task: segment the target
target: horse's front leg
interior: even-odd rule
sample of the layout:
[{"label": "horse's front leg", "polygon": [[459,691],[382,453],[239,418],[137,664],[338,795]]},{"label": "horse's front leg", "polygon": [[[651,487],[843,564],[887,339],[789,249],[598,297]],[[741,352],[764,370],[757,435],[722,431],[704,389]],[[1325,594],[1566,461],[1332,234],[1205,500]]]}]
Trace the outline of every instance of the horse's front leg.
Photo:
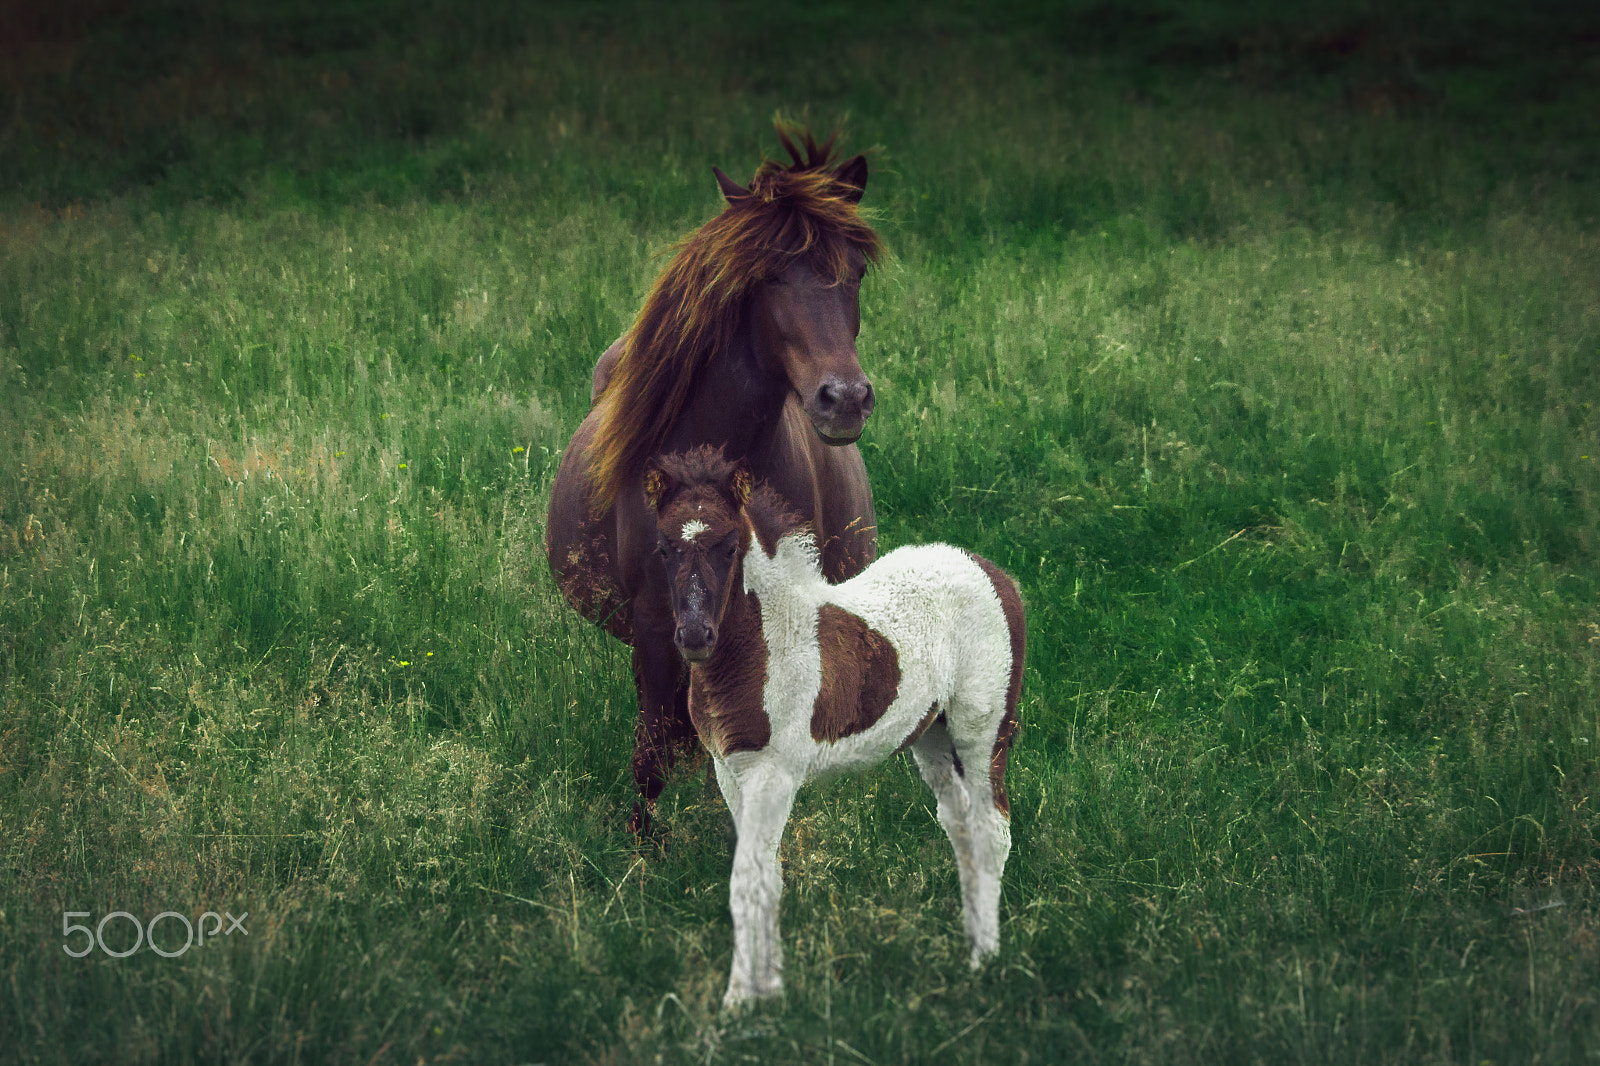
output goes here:
[{"label": "horse's front leg", "polygon": [[636,635],[632,659],[638,703],[633,760],[633,773],[639,795],[628,824],[630,831],[642,835],[650,830],[652,808],[663,787],[663,768],[669,764],[679,707],[687,701],[683,664],[668,636],[664,639],[650,629],[641,625]]},{"label": "horse's front leg", "polygon": [[734,1007],[749,1000],[781,993],[783,960],[779,929],[779,909],[783,880],[777,850],[799,781],[782,775],[760,773],[739,775],[730,799],[730,806],[737,803],[737,841],[730,884],[730,902],[734,931],[734,949],[729,985],[724,998],[724,1007]]}]

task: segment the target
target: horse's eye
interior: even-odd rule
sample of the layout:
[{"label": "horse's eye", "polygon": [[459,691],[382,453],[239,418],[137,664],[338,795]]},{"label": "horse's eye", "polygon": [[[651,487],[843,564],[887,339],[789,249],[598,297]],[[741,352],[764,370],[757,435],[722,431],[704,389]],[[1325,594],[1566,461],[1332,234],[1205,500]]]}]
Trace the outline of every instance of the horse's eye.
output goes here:
[{"label": "horse's eye", "polygon": [[726,558],[731,559],[736,555],[737,543],[730,543],[723,548],[723,553]]}]

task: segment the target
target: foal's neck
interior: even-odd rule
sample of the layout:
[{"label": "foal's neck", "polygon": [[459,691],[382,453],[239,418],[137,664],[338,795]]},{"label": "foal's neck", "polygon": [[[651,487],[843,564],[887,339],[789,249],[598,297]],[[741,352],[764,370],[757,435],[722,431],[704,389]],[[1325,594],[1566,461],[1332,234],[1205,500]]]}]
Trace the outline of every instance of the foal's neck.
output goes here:
[{"label": "foal's neck", "polygon": [[758,539],[753,542],[743,562],[745,588],[757,594],[763,619],[776,615],[788,615],[813,612],[825,595],[828,585],[820,571],[814,537],[809,530],[790,531],[777,539],[775,555],[767,556]]},{"label": "foal's neck", "polygon": [[711,658],[703,663],[691,665],[691,673],[699,672],[704,680],[719,688],[725,685],[729,677],[739,674],[741,664],[750,659],[752,647],[762,641],[764,607],[748,595],[755,590],[749,588],[742,575],[742,564],[736,564],[727,579],[734,584],[719,622],[720,633]]}]

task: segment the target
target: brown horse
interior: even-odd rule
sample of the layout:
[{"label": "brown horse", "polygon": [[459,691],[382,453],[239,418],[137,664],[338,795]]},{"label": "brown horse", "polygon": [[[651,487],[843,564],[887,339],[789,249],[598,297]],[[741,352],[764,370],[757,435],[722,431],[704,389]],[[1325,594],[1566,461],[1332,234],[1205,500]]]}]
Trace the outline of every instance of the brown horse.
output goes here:
[{"label": "brown horse", "polygon": [[867,266],[881,255],[879,239],[857,212],[868,174],[863,155],[834,165],[832,136],[819,145],[810,132],[778,124],[778,136],[792,162],[763,161],[746,189],[713,167],[727,208],[684,240],[650,292],[630,331],[602,355],[594,372],[591,410],[566,448],[553,486],[547,525],[547,554],[560,589],[575,609],[633,647],[632,665],[638,698],[633,770],[639,792],[629,829],[644,832],[673,746],[694,737],[687,710],[687,668],[675,644],[673,608],[657,560],[655,522],[640,484],[646,462],[654,454],[717,444],[792,503],[815,530],[825,576],[837,582],[858,572],[876,555],[876,524],[870,485],[856,442],[873,407],[873,391],[858,362],[859,286]]}]

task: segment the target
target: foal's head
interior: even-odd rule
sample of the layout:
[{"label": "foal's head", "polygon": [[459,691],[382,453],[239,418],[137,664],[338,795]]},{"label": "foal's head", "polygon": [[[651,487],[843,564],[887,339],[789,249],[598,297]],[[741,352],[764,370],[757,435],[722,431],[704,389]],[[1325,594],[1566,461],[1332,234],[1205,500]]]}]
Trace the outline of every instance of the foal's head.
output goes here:
[{"label": "foal's head", "polygon": [[705,446],[686,452],[652,459],[646,469],[643,488],[656,517],[656,558],[664,569],[675,623],[674,643],[685,659],[695,663],[708,659],[714,651],[724,611],[739,579],[739,564],[750,544],[750,523],[742,511],[751,494],[752,478],[743,463],[725,460],[720,448]]}]

